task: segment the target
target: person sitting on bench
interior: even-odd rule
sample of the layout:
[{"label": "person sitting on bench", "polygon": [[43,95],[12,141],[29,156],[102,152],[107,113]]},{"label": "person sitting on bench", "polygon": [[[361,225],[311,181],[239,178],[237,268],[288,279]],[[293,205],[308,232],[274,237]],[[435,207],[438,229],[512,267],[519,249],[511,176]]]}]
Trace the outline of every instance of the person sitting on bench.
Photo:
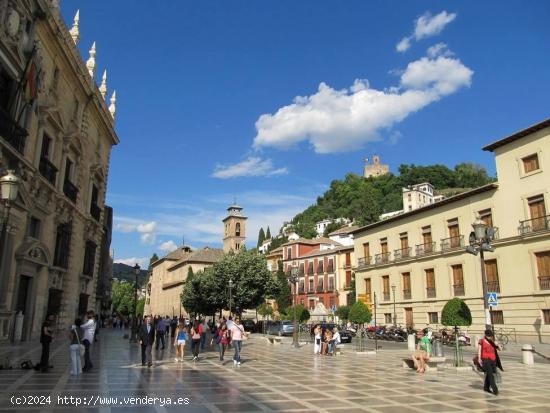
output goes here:
[{"label": "person sitting on bench", "polygon": [[411,356],[418,373],[424,373],[426,368],[426,362],[429,361],[429,358],[432,352],[431,349],[431,342],[429,338],[422,329],[417,334],[418,342],[416,351]]}]

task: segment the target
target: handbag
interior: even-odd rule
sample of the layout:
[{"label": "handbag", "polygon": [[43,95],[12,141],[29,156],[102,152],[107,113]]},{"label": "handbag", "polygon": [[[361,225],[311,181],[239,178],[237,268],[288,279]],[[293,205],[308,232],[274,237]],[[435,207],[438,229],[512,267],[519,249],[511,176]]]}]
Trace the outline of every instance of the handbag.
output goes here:
[{"label": "handbag", "polygon": [[79,347],[80,357],[84,357],[85,353],[85,346],[82,344],[81,344],[78,333],[76,327],[74,330],[75,336],[76,334],[77,341],[79,345]]}]

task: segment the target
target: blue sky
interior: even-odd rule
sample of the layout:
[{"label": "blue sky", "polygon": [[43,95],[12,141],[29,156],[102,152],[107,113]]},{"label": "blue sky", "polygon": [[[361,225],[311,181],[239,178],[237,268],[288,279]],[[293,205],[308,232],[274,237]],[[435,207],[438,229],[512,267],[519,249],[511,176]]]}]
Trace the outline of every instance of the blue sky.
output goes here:
[{"label": "blue sky", "polygon": [[550,3],[545,1],[470,2],[432,1],[374,2],[358,1],[145,1],[127,0],[86,2],[62,0],[62,13],[69,27],[76,11],[80,7],[80,50],[85,61],[92,42],[97,41],[97,81],[107,68],[109,93],[117,89],[117,132],[122,142],[112,152],[107,202],[116,210],[112,247],[117,261],[142,263],[155,252],[161,255],[183,240],[193,246],[220,246],[225,208],[236,198],[249,217],[248,244],[254,246],[259,227],[269,225],[273,231],[321,195],[333,179],[340,179],[348,172],[362,173],[363,157],[378,153],[394,172],[401,163],[454,165],[465,161],[478,162],[494,174],[493,156],[480,150],[483,145],[548,117],[550,86]]}]

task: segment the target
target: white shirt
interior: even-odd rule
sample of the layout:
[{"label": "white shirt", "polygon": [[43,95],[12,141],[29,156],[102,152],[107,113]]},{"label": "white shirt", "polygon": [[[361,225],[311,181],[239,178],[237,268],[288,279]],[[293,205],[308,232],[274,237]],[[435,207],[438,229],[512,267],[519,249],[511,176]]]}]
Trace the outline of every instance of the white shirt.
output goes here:
[{"label": "white shirt", "polygon": [[226,323],[227,329],[230,330],[234,325],[234,324],[233,320],[228,320]]},{"label": "white shirt", "polygon": [[96,324],[93,318],[91,319],[90,319],[85,323],[81,325],[82,330],[84,331],[84,335],[83,340],[87,340],[91,343],[93,343],[94,339],[95,327]]},{"label": "white shirt", "polygon": [[338,344],[341,343],[341,339],[340,334],[339,332],[335,332],[333,335],[333,338],[334,342]]}]

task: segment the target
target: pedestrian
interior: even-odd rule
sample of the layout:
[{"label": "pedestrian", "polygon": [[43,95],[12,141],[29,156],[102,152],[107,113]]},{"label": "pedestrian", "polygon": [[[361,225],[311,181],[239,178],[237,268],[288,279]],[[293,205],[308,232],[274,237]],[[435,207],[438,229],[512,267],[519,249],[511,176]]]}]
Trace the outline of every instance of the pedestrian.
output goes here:
[{"label": "pedestrian", "polygon": [[171,336],[171,337],[173,340],[176,335],[175,333],[178,326],[179,325],[178,320],[176,316],[174,316],[170,322]]},{"label": "pedestrian", "polygon": [[91,347],[94,342],[94,335],[96,327],[93,310],[89,310],[86,315],[86,322],[80,326],[84,332],[82,343],[85,347],[84,363],[83,372],[87,372],[93,368],[93,365],[91,361]]},{"label": "pedestrian", "polygon": [[316,325],[314,329],[314,354],[320,354],[321,348],[322,329],[321,329],[320,325]]},{"label": "pedestrian", "polygon": [[95,315],[94,318],[95,322],[94,337],[94,342],[96,342],[98,341],[99,331],[100,326],[99,319],[98,315]]},{"label": "pedestrian", "polygon": [[215,337],[219,352],[219,358],[223,363],[226,349],[230,339],[230,334],[225,323],[221,323],[220,327],[217,329]]},{"label": "pedestrian", "polygon": [[73,375],[78,375],[82,373],[82,365],[80,348],[81,344],[81,340],[84,334],[84,333],[81,327],[83,321],[78,317],[71,328],[69,336],[70,342],[69,348],[71,365],[70,374]]},{"label": "pedestrian", "polygon": [[42,350],[40,364],[40,370],[43,372],[47,372],[49,369],[49,362],[50,344],[53,339],[53,334],[54,316],[49,314],[43,323],[41,329],[40,342],[42,346]]},{"label": "pedestrian", "polygon": [[152,367],[152,348],[155,338],[155,331],[152,325],[152,320],[150,316],[147,316],[145,324],[143,324],[139,332],[139,342],[141,346],[142,366],[145,366],[146,362],[148,367]]},{"label": "pedestrian", "polygon": [[206,341],[208,326],[206,320],[205,318],[200,325],[200,330],[199,332],[201,336],[201,342],[200,340],[201,350],[204,351],[205,349]]},{"label": "pedestrian", "polygon": [[157,321],[155,328],[156,328],[156,342],[155,349],[157,350],[159,349],[159,345],[162,344],[162,348],[160,349],[164,350],[165,348],[165,339],[166,325],[164,320],[161,316]]},{"label": "pedestrian", "polygon": [[337,327],[333,327],[333,333],[332,338],[329,343],[329,353],[332,355],[336,354],[335,353],[336,348],[341,342],[341,337],[339,331]]},{"label": "pedestrian", "polygon": [[481,339],[478,344],[478,359],[481,366],[485,373],[484,386],[484,391],[498,395],[499,391],[496,382],[495,377],[497,367],[503,371],[502,365],[498,354],[498,350],[502,350],[502,346],[495,340],[493,331],[490,329],[486,329],[484,338]]},{"label": "pedestrian", "polygon": [[176,348],[176,353],[175,362],[183,361],[184,353],[185,346],[187,338],[187,330],[183,322],[184,321],[180,321],[175,331],[175,336],[174,345]]},{"label": "pedestrian", "polygon": [[429,361],[429,358],[432,352],[430,339],[423,330],[419,330],[417,334],[418,342],[417,347],[415,351],[411,356],[418,373],[425,373],[426,366],[426,362]]},{"label": "pedestrian", "polygon": [[199,357],[200,344],[201,336],[199,330],[200,325],[197,319],[195,321],[191,329],[190,333],[192,341],[193,361],[197,361]]},{"label": "pedestrian", "polygon": [[231,340],[235,349],[235,352],[233,357],[233,361],[235,365],[241,365],[241,357],[242,343],[244,332],[244,328],[240,321],[240,317],[236,317],[232,327],[230,330],[231,334]]},{"label": "pedestrian", "polygon": [[170,334],[170,317],[167,315],[166,314],[165,321],[165,336],[167,341]]}]

